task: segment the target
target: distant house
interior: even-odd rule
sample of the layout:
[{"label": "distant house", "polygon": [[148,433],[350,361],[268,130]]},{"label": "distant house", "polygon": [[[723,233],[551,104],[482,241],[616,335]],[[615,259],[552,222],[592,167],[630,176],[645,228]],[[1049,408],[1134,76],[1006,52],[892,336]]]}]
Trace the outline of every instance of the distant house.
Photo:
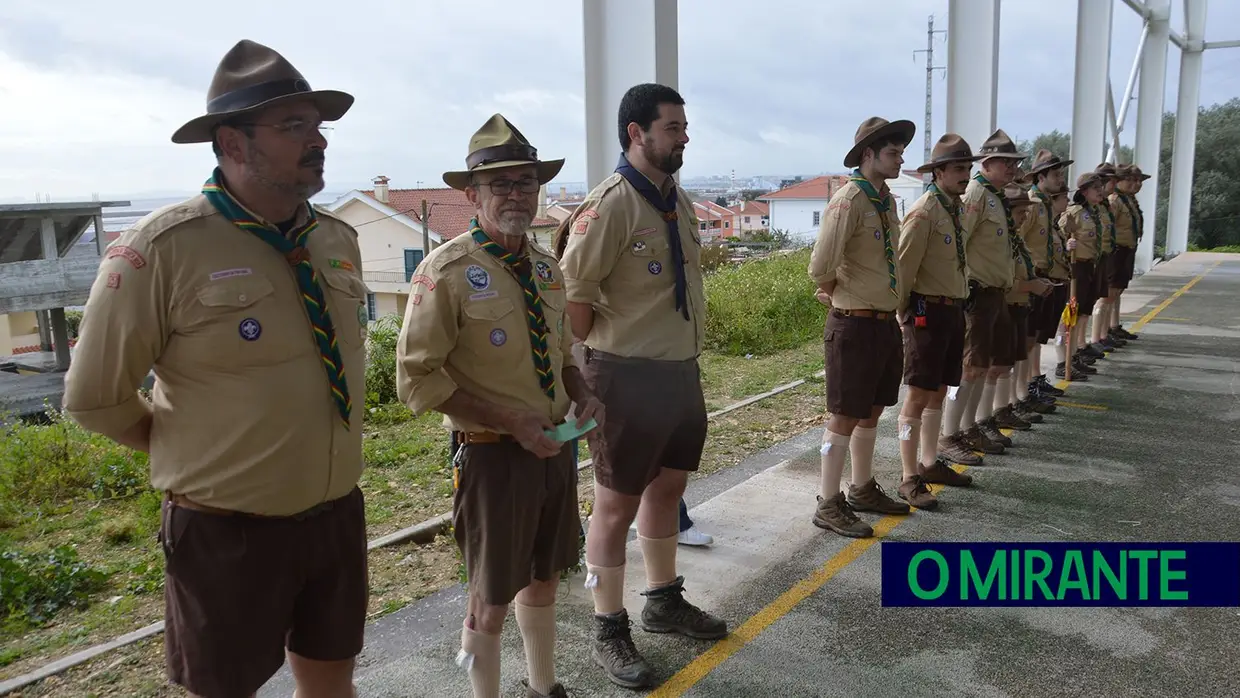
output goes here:
[{"label": "distant house", "polygon": [[[847,183],[850,175],[824,175],[800,182],[763,196],[757,200],[770,205],[769,218],[770,228],[787,232],[793,240],[805,244],[811,244],[815,239],[821,224],[821,217],[832,195]],[[897,215],[902,218],[913,203],[922,195],[924,188],[923,182],[915,171],[905,171],[896,179],[888,181],[888,185],[894,197]]]},{"label": "distant house", "polygon": [[743,201],[727,209],[732,212],[732,229],[739,235],[743,235],[758,231],[769,230],[769,224],[770,206],[764,201]]},{"label": "distant house", "polygon": [[[373,179],[374,188],[370,190],[352,190],[324,207],[353,226],[358,231],[363,267],[363,280],[370,291],[367,298],[368,314],[372,321],[389,314],[404,315],[411,278],[427,252],[423,247],[422,201],[427,203],[427,228],[431,250],[467,231],[475,210],[463,191],[450,188],[392,189],[386,176]],[[558,221],[544,217],[534,219],[530,233],[540,245],[549,246]]]},{"label": "distant house", "polygon": [[736,236],[737,232],[733,228],[733,213],[727,208],[719,205],[712,200],[694,201],[694,214],[699,218],[699,232],[703,240],[717,240]]}]

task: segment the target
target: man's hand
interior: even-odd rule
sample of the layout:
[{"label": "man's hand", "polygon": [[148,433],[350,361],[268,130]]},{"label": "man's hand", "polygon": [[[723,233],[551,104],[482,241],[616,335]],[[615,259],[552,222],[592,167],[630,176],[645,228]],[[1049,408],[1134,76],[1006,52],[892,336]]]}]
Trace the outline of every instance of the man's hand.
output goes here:
[{"label": "man's hand", "polygon": [[592,417],[597,424],[596,429],[604,424],[604,406],[595,396],[591,395],[577,403],[578,416],[576,424],[577,428],[582,429]]},{"label": "man's hand", "polygon": [[1074,251],[1078,245],[1078,241],[1074,238],[1069,238],[1066,242],[1066,246],[1069,251]]},{"label": "man's hand", "polygon": [[1040,278],[1036,278],[1023,283],[1025,292],[1032,293],[1045,297],[1050,293],[1053,288],[1053,284],[1046,279]]},{"label": "man's hand", "polygon": [[831,305],[832,301],[831,297],[836,286],[837,282],[834,280],[820,286],[816,293],[816,297],[820,303],[827,305]]},{"label": "man's hand", "polygon": [[550,419],[544,414],[522,411],[513,411],[506,417],[504,426],[518,442],[522,447],[540,458],[551,458],[559,453],[563,444],[548,437],[544,432],[554,427]]}]

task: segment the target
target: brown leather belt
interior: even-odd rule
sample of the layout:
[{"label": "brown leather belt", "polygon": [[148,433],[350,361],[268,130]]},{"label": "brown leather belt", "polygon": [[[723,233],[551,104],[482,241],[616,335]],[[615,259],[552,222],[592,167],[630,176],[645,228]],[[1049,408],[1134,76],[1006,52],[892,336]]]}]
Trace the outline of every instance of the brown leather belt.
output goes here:
[{"label": "brown leather belt", "polygon": [[949,306],[958,305],[965,303],[963,299],[958,299],[945,296],[924,296],[918,296],[929,303],[949,305]]},{"label": "brown leather belt", "polygon": [[283,520],[301,520],[331,509],[338,500],[332,500],[321,503],[304,511],[295,514],[284,516],[260,514],[223,509],[197,503],[181,494],[165,491],[165,500],[175,506],[199,512],[220,516],[232,516],[274,521]]},{"label": "brown leather belt", "polygon": [[457,439],[457,443],[461,445],[474,444],[493,444],[511,442],[515,441],[514,437],[509,434],[503,434],[492,432],[463,432],[459,431],[455,433]]},{"label": "brown leather belt", "polygon": [[882,320],[891,319],[896,317],[895,311],[885,312],[887,311],[878,311],[866,309],[855,309],[851,310],[839,309],[833,309],[833,313],[839,317],[859,317],[872,318]]}]

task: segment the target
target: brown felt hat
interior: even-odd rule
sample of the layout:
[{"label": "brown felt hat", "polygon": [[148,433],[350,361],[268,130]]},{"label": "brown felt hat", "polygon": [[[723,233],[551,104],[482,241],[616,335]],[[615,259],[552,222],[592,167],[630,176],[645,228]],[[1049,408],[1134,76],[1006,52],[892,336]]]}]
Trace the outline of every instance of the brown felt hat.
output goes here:
[{"label": "brown felt hat", "polygon": [[855,135],[854,147],[846,155],[843,162],[845,167],[859,167],[863,150],[870,144],[893,135],[906,147],[912,140],[916,132],[916,127],[913,122],[905,120],[890,122],[880,117],[870,117],[861,124]]},{"label": "brown felt hat", "polygon": [[1017,181],[1014,181],[1006,185],[1003,192],[1010,208],[1018,208],[1036,203],[1027,196],[1028,188]]},{"label": "brown felt hat", "polygon": [[206,113],[184,124],[172,135],[172,142],[180,144],[212,141],[215,128],[226,121],[294,100],[310,100],[315,103],[324,121],[337,121],[348,111],[354,102],[354,96],[343,92],[330,90],[315,91],[296,68],[273,49],[249,40],[241,40],[225,55],[217,67],[207,94]]},{"label": "brown felt hat", "polygon": [[537,151],[513,124],[500,114],[495,114],[472,136],[465,161],[467,169],[459,171],[451,171],[443,173],[443,181],[457,190],[465,190],[469,185],[471,174],[478,172],[519,166],[536,165],[539,183],[544,184],[556,176],[564,164],[564,159],[539,161]]},{"label": "brown felt hat", "polygon": [[973,162],[981,158],[973,154],[969,145],[959,134],[947,133],[941,137],[932,149],[930,160],[916,169],[916,171],[923,174],[945,165],[962,162]]},{"label": "brown felt hat", "polygon": [[1119,179],[1133,179],[1144,180],[1149,179],[1152,177],[1143,173],[1140,168],[1134,165],[1118,165],[1116,168],[1116,177]]},{"label": "brown felt hat", "polygon": [[1035,155],[1030,170],[1030,176],[1035,175],[1042,172],[1062,167],[1066,167],[1074,163],[1074,160],[1064,160],[1047,149],[1040,149]]},{"label": "brown felt hat", "polygon": [[1024,160],[1028,154],[1018,152],[1016,145],[1002,129],[998,129],[984,142],[979,150],[979,159],[984,160],[992,158],[1005,158],[1017,160]]},{"label": "brown felt hat", "polygon": [[1103,180],[1113,179],[1117,179],[1117,170],[1116,166],[1110,163],[1101,163],[1095,168],[1094,172],[1100,176]]},{"label": "brown felt hat", "polygon": [[1074,203],[1081,204],[1085,202],[1082,194],[1084,190],[1093,186],[1101,186],[1104,182],[1104,178],[1094,171],[1082,173],[1078,178],[1076,188],[1072,194],[1072,200]]}]

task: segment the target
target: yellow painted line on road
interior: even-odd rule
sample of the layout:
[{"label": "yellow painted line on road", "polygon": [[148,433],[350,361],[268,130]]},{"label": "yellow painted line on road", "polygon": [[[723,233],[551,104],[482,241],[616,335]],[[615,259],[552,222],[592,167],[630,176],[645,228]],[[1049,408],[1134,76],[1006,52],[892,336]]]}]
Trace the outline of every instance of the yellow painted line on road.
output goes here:
[{"label": "yellow painted line on road", "polygon": [[1096,411],[1108,411],[1109,407],[1103,405],[1087,404],[1060,400],[1055,403],[1058,406]]},{"label": "yellow painted line on road", "polygon": [[[749,643],[756,639],[761,633],[822,587],[844,568],[859,558],[867,550],[885,537],[910,516],[904,515],[890,515],[882,518],[873,527],[874,537],[852,541],[811,575],[799,581],[729,634],[683,668],[650,694],[650,698],[678,698]],[[1216,262],[1186,284],[1132,325],[1135,330],[1147,324],[1177,298],[1189,290],[1221,262]],[[1060,402],[1061,405],[1086,409],[1107,410],[1105,406]],[[937,495],[943,489],[943,485],[933,485],[929,488]],[[1066,381],[1059,381],[1057,386],[1063,390],[1070,384]],[[956,466],[957,472],[964,472],[968,467]],[[1002,430],[1007,435],[1011,430]]]}]

